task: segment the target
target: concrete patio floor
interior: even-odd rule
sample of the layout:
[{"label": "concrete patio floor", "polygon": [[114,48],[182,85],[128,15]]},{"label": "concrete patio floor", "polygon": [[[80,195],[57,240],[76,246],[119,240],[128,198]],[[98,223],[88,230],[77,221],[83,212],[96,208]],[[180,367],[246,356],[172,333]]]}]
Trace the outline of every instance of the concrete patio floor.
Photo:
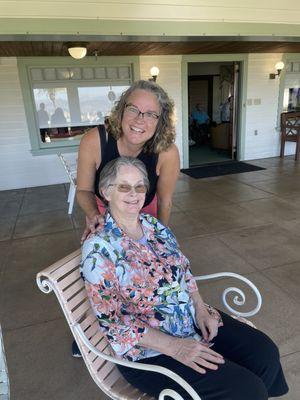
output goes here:
[{"label": "concrete patio floor", "polygon": [[[300,186],[300,162],[295,162],[292,156],[282,160],[278,158],[256,160],[251,163],[267,168],[261,171],[196,180],[182,174],[177,184],[170,226],[174,230],[183,251],[191,260],[192,269],[195,275],[226,271],[240,273],[252,280],[260,289],[263,299],[262,311],[251,320],[262,330],[269,334],[279,346],[283,365],[290,390],[283,400],[299,400],[300,396]],[[67,213],[67,185],[50,186],[0,192],[0,322],[2,326],[11,385],[11,400],[101,400],[106,398],[91,379],[82,361],[71,357],[71,335],[54,295],[46,295],[40,292],[35,282],[36,273],[78,248],[85,218],[77,206],[71,217]],[[200,291],[207,302],[221,308],[220,297],[222,289],[236,282],[228,280],[200,284]],[[253,306],[253,296],[249,293],[249,307]]]}]

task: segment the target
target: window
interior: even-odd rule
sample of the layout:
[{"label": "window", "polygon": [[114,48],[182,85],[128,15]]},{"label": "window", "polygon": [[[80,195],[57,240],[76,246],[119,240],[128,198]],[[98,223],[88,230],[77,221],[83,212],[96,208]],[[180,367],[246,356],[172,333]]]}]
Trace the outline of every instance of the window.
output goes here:
[{"label": "window", "polygon": [[112,107],[114,103],[120,96],[129,86],[104,86],[102,87],[92,86],[90,87],[78,87],[78,93],[79,103],[81,115],[81,120],[87,123],[104,123],[104,117],[109,114]]},{"label": "window", "polygon": [[103,124],[105,116],[109,114],[114,104],[118,99],[123,91],[127,89],[133,81],[133,63],[114,65],[84,65],[79,67],[62,65],[34,66],[26,60],[21,59],[19,66],[23,92],[26,115],[31,134],[32,152],[37,154],[53,152],[62,147],[77,148],[83,134],[92,127]]},{"label": "window", "polygon": [[300,111],[300,61],[289,61],[286,66],[286,70],[284,86],[283,101],[283,112],[290,111]]}]

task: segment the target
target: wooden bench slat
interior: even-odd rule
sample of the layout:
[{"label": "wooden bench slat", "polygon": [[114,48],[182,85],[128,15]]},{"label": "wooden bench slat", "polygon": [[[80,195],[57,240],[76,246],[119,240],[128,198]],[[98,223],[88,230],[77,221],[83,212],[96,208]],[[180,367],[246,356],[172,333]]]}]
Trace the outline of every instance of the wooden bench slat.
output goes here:
[{"label": "wooden bench slat", "polygon": [[89,302],[89,300],[86,293],[85,289],[83,290],[82,290],[78,293],[70,300],[67,303],[68,308],[71,310],[72,310],[81,303],[85,300]]},{"label": "wooden bench slat", "polygon": [[80,277],[79,270],[74,270],[73,272],[62,279],[61,281],[57,282],[57,285],[61,292],[63,292],[69,286],[73,283],[74,284]]},{"label": "wooden bench slat", "polygon": [[84,283],[80,277],[78,280],[79,281],[74,282],[72,286],[71,286],[67,289],[64,290],[64,295],[67,301],[77,292],[78,292],[81,290],[85,290],[85,286]]},{"label": "wooden bench slat", "polygon": [[72,318],[75,320],[73,321],[78,321],[90,307],[90,304],[88,299],[86,299],[76,310],[72,312]]}]

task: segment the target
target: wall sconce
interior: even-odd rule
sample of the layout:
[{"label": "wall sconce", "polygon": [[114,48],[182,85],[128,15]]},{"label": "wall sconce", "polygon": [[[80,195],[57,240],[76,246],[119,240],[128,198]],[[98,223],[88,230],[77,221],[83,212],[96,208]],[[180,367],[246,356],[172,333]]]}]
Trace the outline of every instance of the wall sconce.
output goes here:
[{"label": "wall sconce", "polygon": [[275,79],[277,75],[279,77],[281,72],[284,67],[284,63],[281,61],[277,63],[276,63],[275,67],[277,71],[277,74],[274,73],[270,73],[269,78],[271,79]]},{"label": "wall sconce", "polygon": [[153,78],[148,79],[151,81],[156,82],[157,77],[159,74],[159,68],[155,66],[154,66],[150,69],[150,73],[152,77]]},{"label": "wall sconce", "polygon": [[72,57],[75,59],[81,59],[85,57],[87,53],[86,43],[67,43],[66,46],[67,44],[68,51],[71,57]]}]

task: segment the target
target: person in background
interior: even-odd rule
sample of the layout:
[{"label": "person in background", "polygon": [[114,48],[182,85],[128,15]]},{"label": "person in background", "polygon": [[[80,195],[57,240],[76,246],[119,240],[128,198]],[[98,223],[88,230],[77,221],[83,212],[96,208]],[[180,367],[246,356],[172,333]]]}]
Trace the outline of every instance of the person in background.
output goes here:
[{"label": "person in background", "polygon": [[[101,172],[99,182],[99,192],[108,205],[103,230],[85,241],[82,248],[81,274],[84,279],[89,299],[102,331],[106,336],[115,355],[121,359],[166,367],[180,376],[190,384],[203,400],[264,400],[286,394],[288,389],[282,370],[277,346],[264,333],[241,322],[205,304],[200,295],[187,258],[183,255],[171,230],[154,217],[140,212],[144,203],[149,184],[146,168],[140,160],[130,157],[121,157],[108,163]],[[168,388],[175,390],[186,400],[190,398],[181,386],[166,376],[154,372],[139,370],[118,365],[119,370],[128,382],[142,391],[157,399],[161,390]]]},{"label": "person in background", "polygon": [[64,127],[67,125],[67,121],[62,108],[61,107],[57,107],[51,117],[51,126],[56,127]]},{"label": "person in background", "polygon": [[51,134],[54,138],[55,136],[59,137],[59,136],[63,137],[67,134],[69,134],[67,123],[67,121],[63,110],[61,107],[57,107],[51,117],[51,127],[53,127],[51,130]]},{"label": "person in background", "polygon": [[[112,111],[108,119],[109,135],[103,125],[93,128],[82,138],[79,149],[77,177],[77,201],[86,216],[86,228],[82,236],[82,241],[90,234],[102,229],[103,218],[106,208],[101,199],[99,191],[99,177],[102,170],[108,162],[121,156],[131,156],[143,161],[146,167],[150,183],[150,188],[146,195],[143,207],[143,211],[159,218],[164,224],[168,225],[171,211],[173,194],[179,173],[179,153],[175,143],[175,127],[174,104],[165,91],[156,83],[144,80],[139,80],[131,85],[121,96]],[[76,343],[73,341],[72,352],[75,357],[80,356]]]},{"label": "person in background", "polygon": [[48,131],[49,125],[49,115],[47,111],[45,109],[45,105],[44,103],[40,103],[40,107],[38,111],[37,112],[39,124],[40,131],[42,143],[46,141],[45,138]]},{"label": "person in background", "polygon": [[206,112],[204,110],[199,103],[197,103],[195,108],[192,112],[191,117],[192,123],[191,128],[193,133],[192,137],[196,143],[200,145],[205,144],[208,142],[209,129],[209,125],[210,119]]},{"label": "person in background", "polygon": [[191,115],[189,115],[189,146],[193,146],[197,143],[193,140],[192,135],[193,137],[193,121]]},{"label": "person in background", "polygon": [[199,125],[208,124],[209,122],[209,117],[199,103],[197,103],[194,110],[192,112],[191,117],[194,123],[196,123]]}]

